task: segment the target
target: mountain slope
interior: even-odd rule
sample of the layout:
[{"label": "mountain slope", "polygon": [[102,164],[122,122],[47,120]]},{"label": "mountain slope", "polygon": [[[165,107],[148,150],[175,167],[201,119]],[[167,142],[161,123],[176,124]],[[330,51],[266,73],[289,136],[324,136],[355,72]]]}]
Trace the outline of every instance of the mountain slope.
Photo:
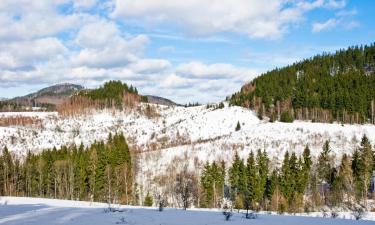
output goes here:
[{"label": "mountain slope", "polygon": [[11,111],[18,111],[35,106],[46,107],[44,108],[54,109],[55,106],[62,103],[65,99],[73,94],[78,91],[82,90],[83,88],[82,86],[74,84],[65,83],[63,84],[59,84],[44,88],[36,92],[23,96],[17,97],[3,101],[0,106],[0,110]]},{"label": "mountain slope", "polygon": [[[25,155],[28,151],[37,152],[43,149],[82,143],[87,146],[97,140],[105,140],[110,132],[123,132],[133,152],[137,153],[137,162],[138,172],[136,176],[137,183],[142,185],[143,193],[156,185],[154,181],[182,165],[187,165],[195,171],[200,172],[207,161],[219,161],[224,160],[227,165],[231,164],[234,153],[238,152],[241,158],[246,158],[251,151],[265,150],[274,166],[278,165],[286,151],[301,154],[306,145],[310,146],[312,157],[316,159],[325,141],[330,140],[332,154],[336,159],[336,163],[340,162],[341,157],[344,153],[352,154],[359,144],[362,136],[366,134],[372,143],[375,143],[375,125],[347,125],[319,123],[296,121],[292,123],[268,122],[264,120],[259,120],[254,112],[246,108],[225,104],[224,108],[208,108],[204,106],[190,107],[157,105],[146,103],[141,103],[137,107],[121,111],[115,109],[95,110],[90,113],[68,117],[60,116],[56,113],[29,112],[17,113],[1,113],[0,117],[10,117],[20,115],[39,119],[41,123],[29,126],[14,125],[0,128],[0,150],[7,146],[15,155]],[[154,111],[153,115],[146,113],[150,108]],[[241,130],[236,131],[236,126],[239,121]]]},{"label": "mountain slope", "polygon": [[275,69],[260,76],[242,87],[238,93],[233,94],[230,100],[231,104],[249,107],[257,111],[260,116],[266,115],[273,120],[281,119],[281,113],[288,113],[292,118],[297,119],[309,120],[323,122],[340,121],[346,123],[359,123],[370,122],[374,123],[375,107],[375,44],[367,46],[358,46],[338,51],[333,54],[322,54],[280,69]]},{"label": "mountain slope", "polygon": [[147,99],[149,103],[165,105],[170,106],[175,106],[178,105],[174,102],[168,99],[162,97],[149,95],[146,95]]}]

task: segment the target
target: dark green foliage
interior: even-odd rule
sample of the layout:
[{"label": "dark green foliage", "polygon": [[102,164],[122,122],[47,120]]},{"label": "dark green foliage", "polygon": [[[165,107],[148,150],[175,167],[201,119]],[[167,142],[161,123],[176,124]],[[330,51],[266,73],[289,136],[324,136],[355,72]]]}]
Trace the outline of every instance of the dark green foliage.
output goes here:
[{"label": "dark green foliage", "polygon": [[241,128],[241,126],[238,120],[236,127],[235,126],[235,131],[239,131]]},{"label": "dark green foliage", "polygon": [[317,170],[318,174],[318,178],[323,182],[330,182],[331,178],[331,171],[332,167],[330,157],[329,155],[331,151],[329,144],[329,141],[326,141],[323,147],[323,150],[319,156],[318,161]]},{"label": "dark green foliage", "polygon": [[147,194],[144,200],[144,206],[146,206],[151,207],[153,204],[153,199],[149,192],[147,192]]},{"label": "dark green foliage", "polygon": [[206,164],[202,173],[201,180],[202,187],[203,191],[202,195],[203,195],[201,206],[204,207],[216,207],[220,205],[220,201],[224,197],[223,193],[224,193],[225,170],[225,166],[223,161],[220,166],[219,164],[218,166],[216,162],[211,163],[213,164],[206,163]]},{"label": "dark green foliage", "polygon": [[[80,95],[85,96],[91,99],[92,100],[102,100],[107,102],[114,101],[112,102],[118,106],[120,106],[123,100],[123,95],[126,93],[135,94],[133,95],[138,95],[138,93],[137,88],[136,88],[131,85],[129,86],[125,83],[120,82],[122,81],[109,81],[103,84],[103,86],[96,89],[91,90],[87,90],[80,92]],[[147,102],[147,97],[145,98],[141,98],[141,101]]]},{"label": "dark green foliage", "polygon": [[186,104],[185,103],[184,107],[193,107],[200,106],[200,104],[198,102],[194,103],[190,103],[190,102]]},{"label": "dark green foliage", "polygon": [[1,173],[0,184],[0,195],[13,195],[68,199],[91,200],[109,202],[119,201],[129,203],[133,184],[132,179],[132,164],[129,149],[123,134],[116,134],[108,139],[107,143],[101,142],[95,142],[85,149],[82,143],[78,149],[75,145],[69,147],[63,146],[59,149],[53,148],[54,149],[44,150],[38,154],[28,153],[24,161],[21,162],[12,156],[6,148],[2,152],[0,156],[0,169]]},{"label": "dark green foliage", "polygon": [[280,120],[282,122],[290,123],[293,122],[293,118],[287,110],[285,113],[284,111],[281,115]]},{"label": "dark green foliage", "polygon": [[[309,211],[315,209],[323,204],[330,206],[340,206],[343,204],[351,205],[356,189],[357,199],[364,200],[371,197],[368,193],[373,163],[373,154],[371,145],[365,135],[362,139],[360,148],[354,152],[353,157],[344,154],[340,165],[335,167],[331,153],[329,141],[325,142],[316,163],[313,163],[309,146],[306,146],[300,157],[293,153],[286,152],[280,168],[274,169],[270,175],[269,159],[265,151],[258,150],[256,155],[251,151],[245,163],[236,152],[231,166],[228,173],[230,192],[230,197],[233,202],[235,208],[241,209],[266,210],[272,209],[273,210],[293,212]],[[207,172],[211,166],[207,163],[202,178],[203,189],[206,190],[207,196],[212,196],[212,189],[206,188],[211,186],[205,186],[208,180],[211,185],[214,179],[213,177],[207,177]],[[204,205],[207,207],[214,204]]]},{"label": "dark green foliage", "polygon": [[[340,50],[333,54],[328,54],[324,53],[280,69],[278,68],[261,75],[248,84],[243,87],[240,92],[233,94],[230,100],[230,105],[251,106],[263,111],[263,104],[269,116],[276,111],[271,110],[273,106],[277,108],[277,103],[281,103],[291,111],[304,110],[299,118],[317,120],[325,122],[332,120],[341,121],[345,123],[362,122],[367,122],[371,117],[374,112],[371,111],[371,101],[375,99],[375,44],[351,47],[345,50]],[[298,116],[295,112],[294,117]],[[256,99],[260,98],[260,102]]]},{"label": "dark green foliage", "polygon": [[356,192],[357,196],[359,199],[363,199],[367,197],[369,186],[369,180],[371,177],[373,169],[373,154],[372,147],[367,137],[365,136],[364,135],[361,141],[361,145],[358,151],[356,151],[353,157],[352,168],[355,181]]}]

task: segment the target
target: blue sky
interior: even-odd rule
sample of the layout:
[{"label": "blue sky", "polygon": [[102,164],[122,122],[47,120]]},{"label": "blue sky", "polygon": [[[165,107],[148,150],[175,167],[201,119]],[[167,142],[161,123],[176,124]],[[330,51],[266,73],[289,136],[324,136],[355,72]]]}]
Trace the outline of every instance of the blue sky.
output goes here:
[{"label": "blue sky", "polygon": [[249,0],[186,0],[182,1],[168,0],[75,0],[1,0],[0,6],[0,97],[12,97],[26,94],[52,84],[67,82],[80,84],[86,87],[96,87],[111,79],[120,80],[137,86],[142,94],[152,94],[169,98],[180,103],[193,102],[213,102],[222,100],[227,96],[240,89],[241,85],[264,72],[324,52],[330,52],[353,45],[368,44],[375,42],[375,1],[323,0],[271,0],[267,1]]}]

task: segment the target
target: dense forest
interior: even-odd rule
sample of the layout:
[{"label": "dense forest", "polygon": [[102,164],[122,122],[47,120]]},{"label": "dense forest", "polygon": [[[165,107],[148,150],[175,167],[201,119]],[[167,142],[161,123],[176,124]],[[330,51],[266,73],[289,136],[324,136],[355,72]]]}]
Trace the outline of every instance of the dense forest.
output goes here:
[{"label": "dense forest", "polygon": [[375,44],[351,47],[345,50],[340,50],[333,54],[322,54],[282,68],[278,68],[264,74],[255,79],[248,84],[244,85],[239,92],[232,95],[229,102],[233,105],[238,105],[252,108],[258,112],[259,117],[268,116],[272,121],[277,120],[281,120],[282,113],[287,118],[325,122],[339,121],[345,123],[365,123],[369,122],[374,123],[375,107]]},{"label": "dense forest", "polygon": [[29,152],[23,161],[14,156],[5,148],[0,156],[0,195],[19,196],[27,196],[53,198],[79,200],[86,200],[108,202],[126,203],[128,204],[136,202],[137,194],[133,190],[134,185],[133,178],[134,177],[131,156],[128,146],[123,134],[118,134],[114,135],[109,135],[107,142],[96,142],[85,148],[82,144],[78,147],[74,145],[69,147],[63,146],[58,149],[55,148],[43,151],[37,154]]},{"label": "dense forest", "polygon": [[358,204],[366,208],[366,199],[373,197],[374,186],[372,174],[375,169],[375,155],[369,140],[364,136],[358,149],[351,156],[343,154],[340,164],[336,165],[328,141],[324,145],[321,153],[314,163],[307,145],[302,155],[298,156],[294,153],[286,152],[281,167],[272,168],[269,159],[264,151],[258,150],[256,155],[252,151],[245,162],[236,154],[231,166],[226,170],[223,162],[219,164],[215,162],[206,164],[202,173],[201,180],[202,191],[201,196],[201,207],[220,207],[223,203],[223,198],[230,199],[236,209],[267,210],[282,212],[307,212],[317,210],[322,206],[337,207],[346,207],[350,209]]},{"label": "dense forest", "polygon": [[123,96],[125,93],[131,94],[138,95],[138,91],[137,88],[132,86],[132,85],[129,86],[125,83],[120,82],[122,81],[109,81],[105,83],[104,84],[104,85],[96,89],[86,90],[80,92],[79,95],[87,97],[93,100],[98,100],[115,101],[113,102],[117,105],[121,105],[122,104]]},{"label": "dense forest", "polygon": [[69,147],[63,146],[59,149],[45,150],[37,154],[28,153],[25,159],[21,160],[14,156],[5,148],[0,155],[0,195],[27,196],[66,199],[98,201],[111,203],[142,204],[147,206],[158,205],[162,207],[167,206],[192,207],[220,208],[228,204],[237,209],[276,211],[281,212],[308,212],[321,210],[323,206],[334,207],[342,207],[353,210],[366,208],[368,199],[375,197],[374,189],[375,153],[367,137],[363,136],[359,146],[351,155],[343,155],[340,162],[331,151],[329,141],[322,146],[322,151],[316,159],[312,158],[308,145],[300,156],[293,152],[286,152],[283,159],[282,163],[278,164],[270,160],[265,151],[251,152],[245,161],[235,152],[233,161],[229,165],[224,162],[208,162],[203,166],[202,171],[189,170],[187,163],[180,163],[178,168],[169,175],[167,170],[162,173],[165,179],[161,182],[153,181],[156,188],[146,187],[147,195],[141,195],[142,189],[134,181],[137,171],[134,165],[135,156],[131,154],[123,134],[117,134],[108,136],[107,142],[96,142],[86,148],[82,145]]}]

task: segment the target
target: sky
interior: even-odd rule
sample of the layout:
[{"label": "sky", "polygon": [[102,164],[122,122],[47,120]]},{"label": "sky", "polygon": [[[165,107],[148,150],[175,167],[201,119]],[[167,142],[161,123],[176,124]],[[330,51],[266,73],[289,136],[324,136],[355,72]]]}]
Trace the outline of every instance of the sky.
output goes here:
[{"label": "sky", "polygon": [[165,97],[179,103],[198,102],[203,103],[220,101],[239,90],[243,84],[268,71],[325,52],[332,52],[355,45],[375,43],[375,1],[369,0],[241,0],[36,0],[0,0],[0,97],[10,98],[16,96],[24,95],[50,85],[69,82],[82,85],[88,88],[98,87],[108,80],[120,80],[137,87],[140,93]]}]

